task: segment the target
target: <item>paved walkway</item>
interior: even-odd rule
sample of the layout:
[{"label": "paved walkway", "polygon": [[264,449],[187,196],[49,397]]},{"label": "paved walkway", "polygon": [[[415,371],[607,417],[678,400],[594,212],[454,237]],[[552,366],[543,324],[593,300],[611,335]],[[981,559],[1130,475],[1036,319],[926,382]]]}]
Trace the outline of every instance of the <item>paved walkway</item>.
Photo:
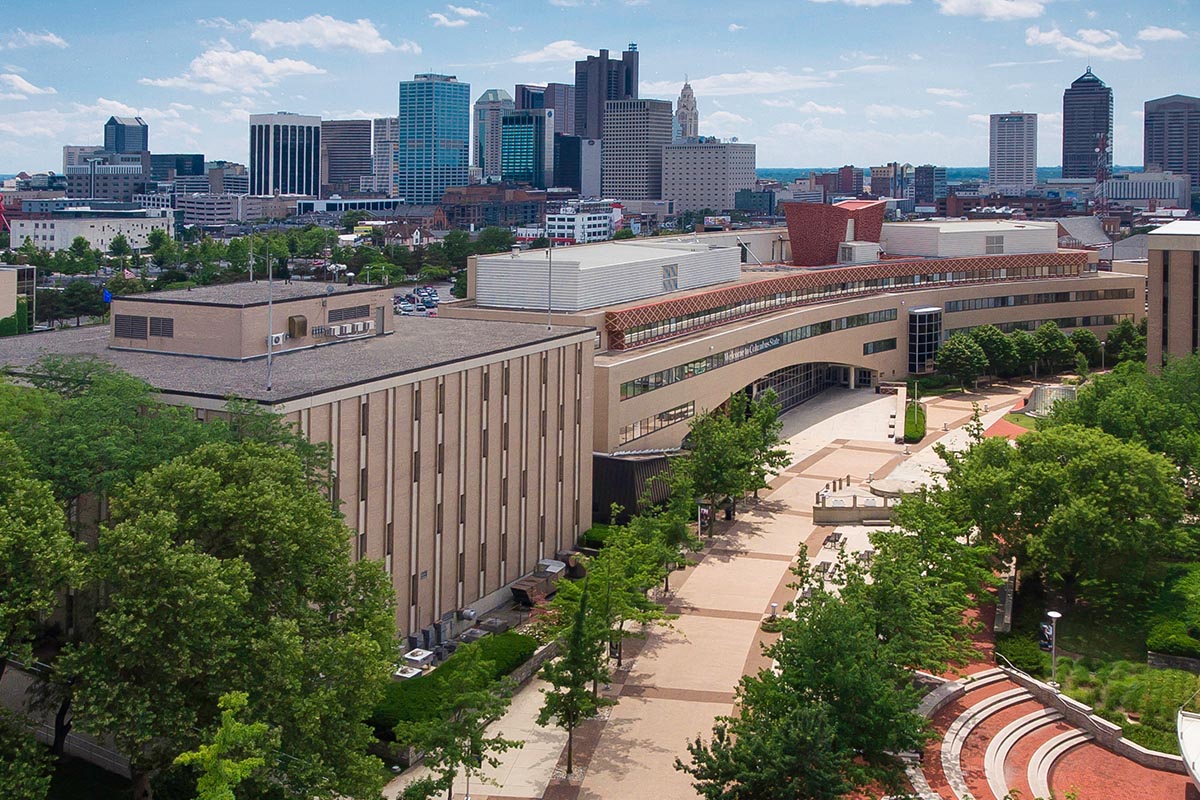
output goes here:
[{"label": "paved walkway", "polygon": [[[940,440],[954,446],[965,446],[965,434],[940,432],[943,421],[953,430],[970,419],[972,399],[989,405],[985,426],[1021,397],[1015,390],[984,395],[931,398],[928,402],[930,435],[907,456],[891,439],[887,423],[895,408],[895,397],[871,392],[834,389],[784,415],[784,435],[794,463],[777,476],[758,502],[748,501],[736,522],[722,525],[692,566],[672,576],[669,609],[680,616],[669,628],[652,630],[644,642],[634,642],[624,669],[616,674],[610,691],[621,699],[602,720],[590,722],[576,733],[577,769],[570,783],[562,778],[562,759],[547,757],[566,740],[532,723],[542,699],[535,685],[524,688],[514,700],[513,708],[497,725],[509,735],[530,742],[524,751],[506,754],[502,767],[490,773],[500,785],[476,788],[473,798],[546,798],[550,800],[609,800],[622,797],[662,800],[697,797],[687,775],[674,769],[675,758],[686,758],[686,744],[696,736],[709,737],[715,717],[733,713],[734,690],[740,678],[767,665],[761,646],[774,636],[762,633],[758,624],[776,602],[781,607],[793,596],[791,568],[801,552],[813,561],[832,559],[834,553],[821,545],[832,529],[813,525],[811,507],[815,493],[833,479],[849,476],[854,484],[891,475],[929,480],[938,460],[929,445]],[[867,528],[847,529],[853,550],[866,547]],[[394,797],[415,771],[389,784],[388,797]],[[462,798],[465,784],[454,795]]]}]

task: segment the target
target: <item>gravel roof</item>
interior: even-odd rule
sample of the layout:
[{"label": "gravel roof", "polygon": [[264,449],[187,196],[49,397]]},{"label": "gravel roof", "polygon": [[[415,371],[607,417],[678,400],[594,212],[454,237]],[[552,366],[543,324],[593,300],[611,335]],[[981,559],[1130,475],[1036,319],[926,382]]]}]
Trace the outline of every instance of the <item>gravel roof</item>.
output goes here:
[{"label": "gravel roof", "polygon": [[385,378],[442,366],[467,359],[495,356],[497,361],[505,351],[542,342],[552,342],[592,331],[587,327],[557,326],[548,331],[544,325],[476,320],[411,317],[396,318],[394,334],[343,341],[273,356],[273,391],[266,392],[266,358],[238,361],[131,350],[108,349],[109,326],[95,326],[0,339],[0,366],[16,372],[47,354],[99,357],[166,393],[221,399],[234,396],[265,403],[280,403]]},{"label": "gravel roof", "polygon": [[[257,281],[215,285],[211,286],[120,296],[124,299],[148,302],[179,303],[244,307],[265,304],[268,296],[268,282]],[[272,298],[276,302],[332,294],[341,295],[382,290],[388,287],[369,285],[357,285],[350,287],[343,284],[309,281],[286,282],[282,280],[274,280],[269,288]]]}]

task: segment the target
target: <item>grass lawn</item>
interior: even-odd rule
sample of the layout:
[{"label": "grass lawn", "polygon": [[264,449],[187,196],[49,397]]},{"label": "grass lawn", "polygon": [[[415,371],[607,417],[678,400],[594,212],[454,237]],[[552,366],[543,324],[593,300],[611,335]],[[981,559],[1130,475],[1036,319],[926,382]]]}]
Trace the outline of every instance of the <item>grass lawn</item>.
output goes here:
[{"label": "grass lawn", "polygon": [[1017,413],[1008,413],[1002,418],[1006,421],[1029,430],[1036,430],[1036,420],[1028,415]]},{"label": "grass lawn", "polygon": [[904,429],[906,442],[913,443],[919,442],[926,435],[926,412],[920,404],[910,403],[906,405]]}]

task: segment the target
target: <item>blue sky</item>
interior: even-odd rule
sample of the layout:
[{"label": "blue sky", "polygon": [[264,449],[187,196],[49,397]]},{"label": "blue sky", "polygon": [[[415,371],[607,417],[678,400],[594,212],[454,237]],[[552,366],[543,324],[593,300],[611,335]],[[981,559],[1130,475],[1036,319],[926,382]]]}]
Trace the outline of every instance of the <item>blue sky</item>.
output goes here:
[{"label": "blue sky", "polygon": [[602,47],[618,52],[635,40],[641,53],[641,96],[675,99],[687,74],[700,104],[700,133],[756,142],[761,167],[863,165],[892,161],[970,166],[987,163],[987,114],[1015,110],[1039,112],[1040,164],[1060,164],[1061,92],[1088,65],[1116,91],[1115,160],[1122,164],[1141,164],[1142,102],[1170,93],[1200,94],[1200,12],[1194,0],[1079,1],[1071,0],[778,0],[765,3],[705,2],[701,0],[540,0],[439,3],[392,2],[284,3],[64,2],[10,2],[0,34],[0,173],[61,168],[61,145],[100,143],[103,123],[111,114],[140,114],[149,122],[151,149],[246,161],[248,113],[288,110],[331,118],[395,114],[397,81],[426,70],[451,73],[471,84],[473,98],[492,86],[511,90],[515,82],[573,81],[573,60]]}]

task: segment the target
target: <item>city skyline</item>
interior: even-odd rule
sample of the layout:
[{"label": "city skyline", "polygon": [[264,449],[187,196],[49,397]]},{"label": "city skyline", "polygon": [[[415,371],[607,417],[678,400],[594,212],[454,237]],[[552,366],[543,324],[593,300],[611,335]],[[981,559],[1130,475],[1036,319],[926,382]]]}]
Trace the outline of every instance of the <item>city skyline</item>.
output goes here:
[{"label": "city skyline", "polygon": [[746,8],[657,0],[549,0],[539,3],[480,3],[404,9],[368,3],[341,17],[314,3],[269,4],[246,20],[243,5],[207,3],[202,21],[161,4],[132,2],[119,19],[88,13],[80,2],[57,3],[57,15],[30,6],[12,8],[0,46],[0,172],[61,170],[63,145],[99,144],[109,116],[140,116],[149,124],[155,152],[202,152],[212,159],[248,160],[248,115],[284,110],[331,119],[395,116],[398,83],[424,71],[452,74],[471,85],[472,100],[489,87],[513,91],[516,83],[573,82],[575,60],[605,49],[617,54],[635,41],[641,56],[639,97],[675,101],[687,76],[696,94],[702,134],[756,143],[760,167],[866,165],[894,160],[976,167],[988,163],[988,114],[1020,110],[1039,114],[1038,164],[1051,167],[1061,162],[1061,92],[1089,66],[1115,92],[1114,159],[1118,164],[1141,164],[1143,102],[1171,94],[1200,94],[1192,75],[1200,65],[1187,4],[1153,3],[1132,13],[1115,3],[1056,5],[1034,0],[838,0]]}]

